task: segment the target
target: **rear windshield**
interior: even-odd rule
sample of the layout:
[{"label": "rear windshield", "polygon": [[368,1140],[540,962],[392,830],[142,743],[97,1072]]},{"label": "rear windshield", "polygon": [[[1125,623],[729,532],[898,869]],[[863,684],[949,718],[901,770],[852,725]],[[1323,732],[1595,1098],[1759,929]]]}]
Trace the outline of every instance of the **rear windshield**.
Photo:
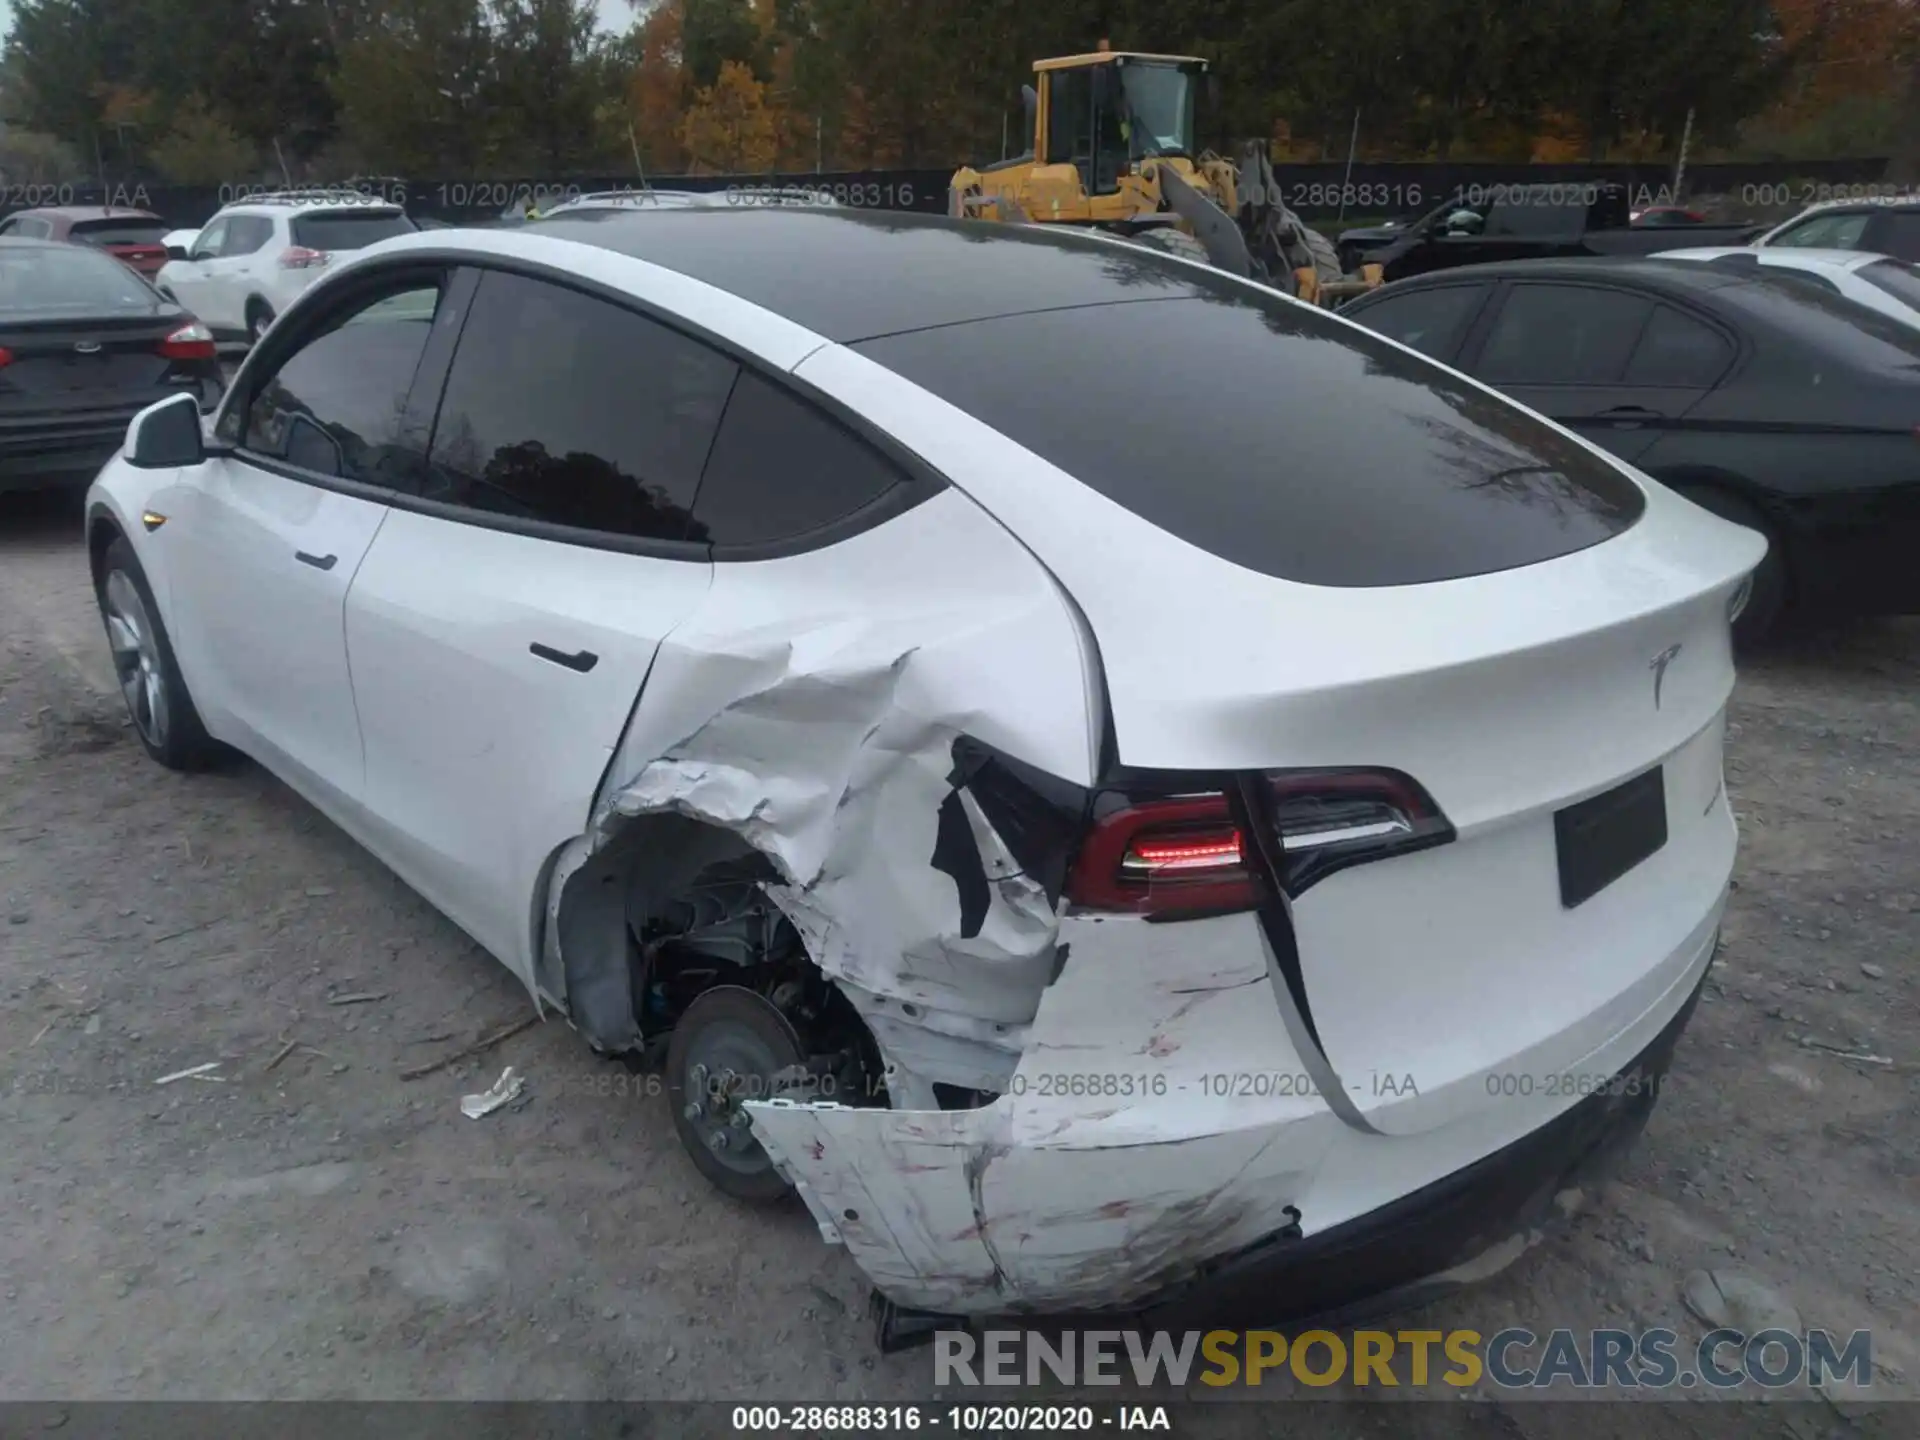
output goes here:
[{"label": "rear windshield", "polygon": [[1645,507],[1642,491],[1620,471],[1532,415],[1359,328],[1276,297],[1235,290],[1235,298],[1146,300],[989,319],[874,339],[855,348],[1009,436],[1099,492],[1179,538],[1248,569],[1301,583],[1345,587],[1416,584],[1511,569],[1587,548],[1629,528]]},{"label": "rear windshield", "polygon": [[1743,283],[1722,288],[1715,295],[1769,325],[1786,332],[1795,344],[1796,357],[1814,366],[1839,362],[1867,371],[1910,370],[1920,363],[1920,328],[1847,297],[1822,277],[1768,265],[1755,272]]},{"label": "rear windshield", "polygon": [[1920,312],[1920,272],[1915,266],[1899,261],[1890,259],[1868,263],[1858,270],[1859,276],[1907,306]]},{"label": "rear windshield", "polygon": [[159,297],[127,266],[105,254],[76,246],[0,247],[0,327],[12,320],[44,314],[107,314],[154,309]]},{"label": "rear windshield", "polygon": [[317,250],[356,250],[396,236],[413,232],[416,228],[403,212],[396,210],[357,210],[313,212],[294,218],[290,224],[293,244]]},{"label": "rear windshield", "polygon": [[117,245],[162,245],[166,230],[161,222],[135,219],[105,219],[76,222],[70,228],[69,235],[73,239],[100,246]]}]

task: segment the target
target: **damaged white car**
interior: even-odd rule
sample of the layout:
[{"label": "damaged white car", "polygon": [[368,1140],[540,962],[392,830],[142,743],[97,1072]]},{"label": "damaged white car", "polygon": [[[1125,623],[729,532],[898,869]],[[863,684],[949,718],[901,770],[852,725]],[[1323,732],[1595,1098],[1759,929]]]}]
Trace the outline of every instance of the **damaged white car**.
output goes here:
[{"label": "damaged white car", "polygon": [[799,1196],[883,1295],[883,1340],[900,1343],[938,1316],[1112,1311],[1161,1323],[1258,1324],[1400,1299],[1489,1272],[1524,1249],[1644,1120],[1713,954],[1737,838],[1721,767],[1732,615],[1764,545],[1470,380],[1337,318],[1212,270],[1102,240],[913,216],[755,208],[585,214],[518,231],[432,231],[373,246],[312,287],[250,356],[205,429],[189,398],[146,410],[89,497],[91,559],[110,644],[142,742],[161,763],[189,769],[232,747],[258,759],[370,848],[609,1055],[660,1051],[691,1160],[735,1197]]}]

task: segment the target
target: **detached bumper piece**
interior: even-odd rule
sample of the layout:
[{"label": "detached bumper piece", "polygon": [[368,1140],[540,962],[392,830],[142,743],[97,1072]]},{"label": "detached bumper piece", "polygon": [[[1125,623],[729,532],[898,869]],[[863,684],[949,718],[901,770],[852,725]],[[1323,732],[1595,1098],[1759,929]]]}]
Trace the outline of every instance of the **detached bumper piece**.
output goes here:
[{"label": "detached bumper piece", "polygon": [[[1610,1085],[1504,1149],[1367,1215],[1305,1238],[1293,1226],[1215,1264],[1137,1311],[1044,1318],[1048,1329],[1085,1327],[1175,1331],[1290,1327],[1310,1321],[1331,1327],[1412,1308],[1472,1283],[1453,1274],[1516,1238],[1550,1230],[1571,1213],[1558,1199],[1569,1191],[1589,1191],[1612,1171],[1642,1132],[1700,992],[1698,987],[1661,1033]],[[875,1295],[873,1311],[879,1348],[888,1354],[929,1341],[935,1332],[983,1322],[903,1309]]]}]

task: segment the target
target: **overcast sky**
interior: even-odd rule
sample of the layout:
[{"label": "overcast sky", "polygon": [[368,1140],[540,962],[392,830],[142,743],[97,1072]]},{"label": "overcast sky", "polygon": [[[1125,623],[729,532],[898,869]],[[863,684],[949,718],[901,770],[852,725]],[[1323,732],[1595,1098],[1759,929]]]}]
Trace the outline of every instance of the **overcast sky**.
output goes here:
[{"label": "overcast sky", "polygon": [[[594,0],[599,12],[601,29],[615,33],[624,32],[631,23],[636,12],[627,0]],[[0,0],[0,37],[12,27],[12,0]]]}]

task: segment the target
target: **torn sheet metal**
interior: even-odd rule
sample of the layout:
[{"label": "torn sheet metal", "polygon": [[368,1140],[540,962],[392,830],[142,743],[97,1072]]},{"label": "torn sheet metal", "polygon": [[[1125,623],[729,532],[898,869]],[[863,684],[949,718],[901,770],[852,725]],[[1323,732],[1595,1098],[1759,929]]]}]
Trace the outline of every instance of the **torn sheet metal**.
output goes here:
[{"label": "torn sheet metal", "polygon": [[867,1018],[904,1094],[931,1105],[931,1082],[999,1089],[1013,1072],[1026,1026],[1054,969],[1056,914],[1044,881],[1027,875],[974,801],[955,789],[955,742],[967,735],[1070,782],[1089,783],[1093,768],[1090,651],[1071,607],[1033,559],[963,496],[947,491],[884,527],[825,551],[755,564],[720,565],[705,604],[663,644],[612,766],[589,833],[559,858],[549,893],[550,971],[557,969],[577,1023],[603,1048],[628,1048],[639,1039],[623,989],[627,982],[624,929],[612,923],[614,873],[664,895],[684,868],[675,846],[645,842],[640,867],[615,866],[614,846],[674,816],[762,856],[772,869],[768,893],[794,921],[810,954]]},{"label": "torn sheet metal", "polygon": [[[1102,1308],[1139,1300],[1191,1274],[1206,1262],[1289,1228],[1301,1195],[1344,1127],[1291,1074],[1296,1070],[1250,914],[1188,923],[1176,957],[1137,919],[1068,918],[1060,933],[1070,952],[1058,980],[1046,991],[1007,1093],[983,1110],[932,1113],[753,1103],[756,1135],[795,1180],[824,1232],[842,1242],[880,1289],[899,1304],[957,1313]],[[1249,1055],[1268,1058],[1271,1074],[1247,1075]]]}]

